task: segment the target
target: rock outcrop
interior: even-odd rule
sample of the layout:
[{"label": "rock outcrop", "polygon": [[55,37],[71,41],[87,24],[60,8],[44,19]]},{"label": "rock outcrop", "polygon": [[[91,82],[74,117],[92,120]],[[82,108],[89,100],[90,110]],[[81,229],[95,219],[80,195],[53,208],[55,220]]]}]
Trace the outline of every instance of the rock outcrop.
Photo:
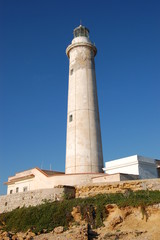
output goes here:
[{"label": "rock outcrop", "polygon": [[126,207],[120,208],[115,204],[109,204],[105,206],[106,212],[106,218],[103,222],[104,226],[97,229],[95,229],[82,219],[80,212],[79,207],[73,207],[72,214],[74,221],[70,223],[70,228],[66,231],[62,226],[56,227],[51,233],[45,233],[47,229],[44,229],[44,233],[36,236],[30,229],[25,233],[16,233],[8,232],[0,230],[0,240],[53,240],[85,240],[89,239],[108,240],[143,240],[141,239],[150,240],[159,240],[160,232],[159,224],[160,214],[160,204],[153,205],[147,207],[141,206],[137,208],[135,207]]}]

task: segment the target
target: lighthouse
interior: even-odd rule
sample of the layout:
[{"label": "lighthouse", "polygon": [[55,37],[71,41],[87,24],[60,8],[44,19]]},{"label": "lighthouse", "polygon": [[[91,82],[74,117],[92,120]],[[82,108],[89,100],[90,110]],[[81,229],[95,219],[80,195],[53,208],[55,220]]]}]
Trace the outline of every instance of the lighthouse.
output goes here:
[{"label": "lighthouse", "polygon": [[66,174],[87,173],[101,173],[103,166],[103,158],[102,147],[101,134],[99,113],[97,93],[96,78],[94,57],[96,56],[97,50],[94,44],[90,41],[89,36],[89,30],[81,25],[74,29],[74,37],[70,45],[66,48],[66,53],[69,59],[69,73],[68,96],[67,126],[66,147],[66,157],[65,172]]}]

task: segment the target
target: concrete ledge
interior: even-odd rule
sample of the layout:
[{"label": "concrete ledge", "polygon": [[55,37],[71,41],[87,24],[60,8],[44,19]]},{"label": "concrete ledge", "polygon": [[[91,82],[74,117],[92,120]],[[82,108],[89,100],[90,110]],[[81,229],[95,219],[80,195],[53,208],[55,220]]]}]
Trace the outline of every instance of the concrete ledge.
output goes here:
[{"label": "concrete ledge", "polygon": [[138,175],[130,174],[118,173],[114,173],[116,174],[104,174],[100,176],[94,177],[92,179],[92,183],[107,183],[120,181],[135,180],[139,179],[139,176]]}]

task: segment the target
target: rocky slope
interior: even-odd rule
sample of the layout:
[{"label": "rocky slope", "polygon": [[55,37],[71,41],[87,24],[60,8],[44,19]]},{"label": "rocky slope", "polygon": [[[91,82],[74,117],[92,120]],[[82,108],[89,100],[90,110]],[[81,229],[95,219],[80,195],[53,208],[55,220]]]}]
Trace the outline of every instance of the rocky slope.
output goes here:
[{"label": "rocky slope", "polygon": [[35,234],[28,230],[27,233],[18,233],[18,234],[3,232],[0,236],[0,240],[11,240],[9,239],[20,240],[26,239],[31,240],[31,239],[40,240],[76,240],[74,239],[81,240],[93,239],[104,240],[102,239],[113,240],[123,239],[126,240],[160,240],[160,229],[159,225],[160,215],[160,203],[152,206],[144,207],[142,206],[137,208],[131,207],[118,208],[116,204],[109,204],[105,206],[106,212],[106,217],[104,220],[104,226],[95,230],[91,223],[90,225],[83,220],[79,211],[78,207],[73,208],[72,215],[74,219],[74,222],[70,224],[70,228],[66,231],[60,226],[56,228],[50,233],[46,233],[35,236]]}]

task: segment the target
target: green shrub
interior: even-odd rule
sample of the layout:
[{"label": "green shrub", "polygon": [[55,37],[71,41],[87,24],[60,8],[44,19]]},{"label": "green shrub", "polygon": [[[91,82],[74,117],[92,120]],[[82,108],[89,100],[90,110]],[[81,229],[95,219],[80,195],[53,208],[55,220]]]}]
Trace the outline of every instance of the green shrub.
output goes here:
[{"label": "green shrub", "polygon": [[103,221],[107,215],[105,208],[105,204],[116,204],[120,207],[131,206],[136,207],[141,206],[142,216],[146,215],[145,214],[145,207],[153,204],[160,203],[160,191],[140,191],[134,192],[130,191],[126,193],[105,194],[101,194],[94,197],[90,197],[82,199],[66,199],[62,201],[51,202],[47,201],[43,204],[35,207],[21,208],[17,209],[7,213],[0,214],[0,227],[8,231],[15,231],[13,232],[23,231],[24,232],[31,228],[35,233],[40,232],[44,229],[51,231],[55,227],[60,226],[64,226],[65,229],[68,229],[69,223],[73,221],[72,215],[71,214],[73,207],[79,206],[83,218],[89,223],[91,227],[99,227],[103,225]]}]

